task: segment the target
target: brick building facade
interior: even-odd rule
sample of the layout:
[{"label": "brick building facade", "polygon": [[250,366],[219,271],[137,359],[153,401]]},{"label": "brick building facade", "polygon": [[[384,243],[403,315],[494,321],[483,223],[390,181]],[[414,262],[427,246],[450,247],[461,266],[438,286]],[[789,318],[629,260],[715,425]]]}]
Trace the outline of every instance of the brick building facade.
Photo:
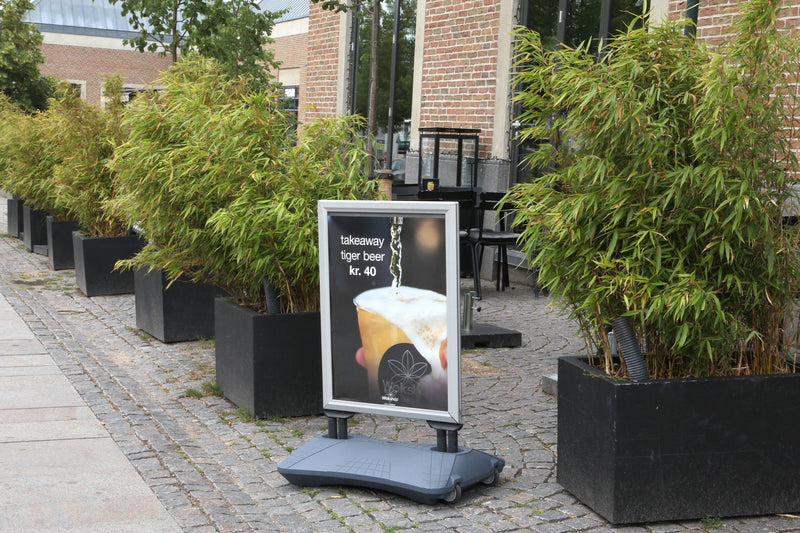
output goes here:
[{"label": "brick building facade", "polygon": [[[417,0],[416,46],[411,128],[411,146],[406,165],[406,182],[416,181],[415,153],[419,150],[419,127],[459,127],[480,129],[478,186],[487,190],[503,190],[517,181],[516,168],[518,148],[515,144],[515,112],[512,102],[511,76],[513,47],[511,31],[526,20],[525,4],[544,0]],[[308,103],[317,107],[313,114],[342,113],[347,109],[350,16],[323,11],[316,3],[311,5],[309,23]],[[697,38],[712,44],[725,37],[740,0],[699,0]],[[653,11],[652,20],[687,16],[687,0],[656,0],[648,3]],[[789,27],[800,28],[800,0],[787,0],[784,22]],[[568,7],[573,0],[560,0],[558,11]]]},{"label": "brick building facade", "polygon": [[346,15],[324,10],[318,4],[310,3],[307,44],[309,53],[306,74],[306,101],[310,107],[307,111],[307,116],[310,120],[318,116],[326,116],[344,113],[344,98],[341,81],[344,77],[345,58],[342,46],[348,31],[348,19]]},{"label": "brick building facade", "polygon": [[40,67],[41,74],[66,80],[81,88],[81,95],[90,103],[99,103],[101,99],[102,87],[106,77],[118,74],[122,77],[125,86],[131,89],[149,87],[162,71],[170,66],[172,62],[170,58],[151,53],[140,53],[129,48],[116,47],[113,42],[106,41],[100,42],[82,37],[79,42],[66,42],[62,35],[45,32],[42,50],[46,60]]},{"label": "brick building facade", "polygon": [[[717,43],[729,36],[729,27],[737,12],[737,7],[742,0],[700,0],[697,9],[697,38],[711,44]],[[782,24],[786,27],[800,29],[800,0],[787,0],[782,19]],[[687,0],[670,0],[669,5],[670,17],[676,18],[684,15],[687,11]]]},{"label": "brick building facade", "polygon": [[[729,28],[737,12],[737,7],[742,0],[700,0],[696,13],[696,38],[712,46],[723,41],[730,36]],[[781,27],[793,29],[795,36],[800,39],[800,0],[784,0],[784,5],[779,22]],[[670,16],[675,18],[687,12],[687,0],[670,0]],[[795,130],[793,137],[793,145],[796,154],[800,157],[800,138]],[[689,0],[690,5],[693,0]]]},{"label": "brick building facade", "polygon": [[[106,77],[119,74],[128,90],[135,90],[151,86],[163,70],[172,64],[171,58],[154,53],[141,53],[123,44],[122,40],[136,35],[123,15],[119,4],[113,6],[103,0],[40,0],[27,19],[35,24],[44,37],[42,49],[46,61],[40,66],[41,74],[66,80],[80,88],[82,96],[91,103],[100,103],[102,98],[102,86]],[[276,77],[286,88],[288,95],[299,103],[303,98],[307,52],[308,13],[306,0],[261,0],[262,9],[273,11],[288,10],[278,21],[273,32],[275,42],[272,46],[281,65]],[[300,120],[303,121],[303,105],[298,105]]]}]

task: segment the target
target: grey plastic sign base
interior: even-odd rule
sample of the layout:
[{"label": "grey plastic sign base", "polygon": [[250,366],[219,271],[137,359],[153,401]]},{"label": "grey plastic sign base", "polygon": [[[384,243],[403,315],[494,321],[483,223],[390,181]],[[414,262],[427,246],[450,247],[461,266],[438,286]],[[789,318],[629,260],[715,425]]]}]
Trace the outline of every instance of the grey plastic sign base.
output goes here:
[{"label": "grey plastic sign base", "polygon": [[439,502],[454,503],[461,497],[461,491],[479,483],[490,485],[495,483],[505,465],[504,460],[484,452],[463,447],[452,453],[438,451],[435,445],[416,444],[379,440],[350,433],[349,438],[339,439],[321,435],[302,446],[280,464],[277,470],[291,483],[301,486],[344,485],[364,487],[395,493],[420,503],[432,505]]}]

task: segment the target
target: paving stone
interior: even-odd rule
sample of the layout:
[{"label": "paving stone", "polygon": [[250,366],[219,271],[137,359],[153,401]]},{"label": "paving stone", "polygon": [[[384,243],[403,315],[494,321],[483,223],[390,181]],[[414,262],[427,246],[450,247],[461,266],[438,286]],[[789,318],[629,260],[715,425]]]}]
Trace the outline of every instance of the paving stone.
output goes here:
[{"label": "paving stone", "polygon": [[[0,292],[33,331],[57,365],[184,531],[199,533],[214,531],[312,531],[316,532],[429,531],[531,531],[547,533],[574,531],[633,533],[668,533],[702,529],[702,522],[615,527],[597,516],[556,483],[557,400],[551,395],[556,384],[547,382],[555,373],[558,356],[580,353],[584,345],[576,335],[577,327],[554,310],[548,297],[537,297],[526,287],[499,292],[487,281],[476,322],[493,323],[522,332],[522,346],[515,348],[478,348],[463,355],[477,363],[462,377],[464,426],[460,434],[461,444],[501,456],[508,462],[498,485],[467,490],[456,505],[425,506],[385,492],[353,488],[292,486],[277,471],[277,465],[290,454],[285,447],[295,448],[327,430],[324,417],[243,422],[235,416],[236,407],[222,397],[180,398],[186,390],[214,380],[214,344],[208,341],[164,344],[136,329],[134,296],[124,295],[87,298],[74,288],[74,272],[49,272],[45,258],[28,252],[13,239],[0,236]],[[383,416],[359,415],[350,422],[350,431],[367,436],[425,443],[435,442],[435,435],[424,421],[398,420]],[[789,516],[725,519],[717,531],[740,533],[799,531],[800,520]],[[40,287],[12,283],[26,276],[58,280]],[[467,289],[473,285],[469,279],[462,281]]]}]

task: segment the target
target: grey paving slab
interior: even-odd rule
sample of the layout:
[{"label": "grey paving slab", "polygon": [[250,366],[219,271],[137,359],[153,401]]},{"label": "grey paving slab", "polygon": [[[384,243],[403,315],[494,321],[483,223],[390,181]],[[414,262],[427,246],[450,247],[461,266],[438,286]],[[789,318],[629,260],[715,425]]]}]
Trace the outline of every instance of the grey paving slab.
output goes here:
[{"label": "grey paving slab", "polygon": [[177,532],[182,530],[85,401],[42,343],[50,343],[52,338],[42,321],[30,313],[26,313],[27,323],[4,296],[0,296],[0,531],[21,532]]},{"label": "grey paving slab", "polygon": [[83,400],[65,376],[59,372],[58,374],[40,375],[32,375],[28,374],[12,376],[0,375],[0,410],[9,409],[17,409],[84,405]]},{"label": "grey paving slab", "polygon": [[[44,352],[40,354],[33,354],[15,355],[17,354],[6,355],[0,354],[0,372],[2,369],[25,368],[31,369],[38,367],[44,367],[53,368],[57,371],[59,371],[57,367],[50,356]],[[2,349],[2,344],[0,344],[0,349]]]},{"label": "grey paving slab", "polygon": [[0,305],[0,341],[10,340],[17,341],[27,339],[35,339],[34,335],[28,326],[16,313],[9,305],[4,306]]},{"label": "grey paving slab", "polygon": [[0,410],[0,443],[24,442],[29,441],[44,441],[70,439],[103,438],[109,437],[108,433],[86,405],[66,407],[53,407],[30,409],[6,409]]},{"label": "grey paving slab", "polygon": [[113,440],[107,437],[90,439],[34,441],[0,444],[0,472],[16,472],[16,476],[0,475],[0,492],[3,496],[0,505],[0,531],[180,531],[135,470],[122,455]]},{"label": "grey paving slab", "polygon": [[16,355],[41,354],[48,354],[40,342],[34,338],[25,338],[23,339],[5,339],[0,342],[0,362],[5,356]]}]

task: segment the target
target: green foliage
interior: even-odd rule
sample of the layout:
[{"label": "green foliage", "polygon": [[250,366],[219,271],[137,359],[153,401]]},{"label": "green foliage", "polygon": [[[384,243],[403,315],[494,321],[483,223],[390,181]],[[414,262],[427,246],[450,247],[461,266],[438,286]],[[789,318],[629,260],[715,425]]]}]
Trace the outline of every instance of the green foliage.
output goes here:
[{"label": "green foliage", "polygon": [[204,17],[198,21],[196,26],[187,37],[186,47],[206,56],[216,59],[225,73],[234,78],[248,77],[256,90],[264,87],[273,79],[269,70],[277,68],[273,50],[266,46],[274,41],[270,37],[276,20],[282,13],[261,11],[258,3],[251,0],[215,0],[207,4]]},{"label": "green foliage", "polygon": [[107,204],[114,196],[114,173],[107,165],[116,145],[120,144],[125,136],[120,124],[123,108],[120,98],[122,86],[122,79],[118,76],[107,80],[103,90],[108,99],[104,108],[86,103],[73,91],[65,89],[60,97],[52,101],[42,124],[43,134],[51,140],[52,154],[58,162],[53,166],[51,188],[54,202],[48,208],[57,218],[77,220],[89,237],[123,236],[128,230],[122,220],[108,211]]},{"label": "green foliage", "polygon": [[[85,102],[66,85],[62,85],[58,96],[51,100],[47,110],[30,114],[23,113],[6,99],[0,100],[0,160],[0,185],[6,190],[24,199],[28,205],[47,211],[60,220],[78,220],[90,236],[109,236],[125,234],[121,222],[108,214],[104,205],[113,193],[112,172],[105,165],[115,146],[123,136],[118,124],[122,108],[118,99],[109,103],[105,110]],[[105,87],[106,94],[120,94],[122,80],[114,77]]]},{"label": "green foliage", "polygon": [[[318,311],[319,307],[319,263],[317,201],[323,199],[355,199],[374,198],[376,192],[375,181],[367,181],[365,173],[366,148],[357,135],[362,122],[357,116],[323,118],[304,127],[299,144],[285,151],[278,165],[266,167],[253,177],[229,207],[216,213],[209,222],[229,248],[229,254],[243,282],[256,283],[266,276],[278,292],[284,312]],[[248,303],[263,309],[264,302],[260,299]]]},{"label": "green foliage", "polygon": [[320,3],[323,9],[335,12],[345,12],[351,9],[352,5],[349,1],[331,0],[312,0],[313,3]]},{"label": "green foliage", "polygon": [[215,382],[202,382],[202,389],[203,395],[208,396],[215,396],[222,397],[223,393],[221,387]]},{"label": "green foliage", "polygon": [[42,35],[33,24],[25,21],[25,14],[35,7],[30,0],[3,0],[0,4],[0,93],[4,94],[28,111],[44,109],[54,87],[52,80],[40,76],[38,66],[45,61],[41,51]]},{"label": "green foliage", "polygon": [[798,43],[776,28],[778,0],[752,0],[742,5],[742,15],[733,27],[737,37],[714,54],[682,34],[683,20],[643,30],[632,27],[606,47],[604,61],[597,62],[588,45],[550,52],[543,49],[537,34],[519,29],[518,63],[524,123],[535,124],[522,133],[531,140],[546,139],[528,162],[547,171],[532,183],[515,186],[507,198],[518,206],[518,221],[524,226],[523,247],[539,271],[539,279],[579,321],[590,353],[600,346],[611,369],[610,351],[604,325],[616,316],[630,315],[644,346],[651,377],[762,373],[780,370],[784,319],[798,290],[797,226],[784,225],[782,215],[795,214],[796,196],[791,186],[799,168],[788,137],[797,130]]},{"label": "green foliage", "polygon": [[191,30],[205,14],[205,1],[201,0],[107,0],[112,4],[121,3],[123,17],[127,16],[132,27],[140,34],[136,37],[123,40],[123,43],[132,47],[140,52],[158,52],[163,55],[170,54],[173,60],[177,62],[178,54]]},{"label": "green foliage", "polygon": [[0,185],[7,191],[26,200],[29,205],[41,209],[48,209],[51,205],[51,188],[48,187],[57,158],[53,151],[52,141],[44,135],[41,125],[46,119],[41,111],[30,114],[24,112],[7,97],[3,97],[0,102]]},{"label": "green foliage", "polygon": [[265,46],[271,42],[269,36],[280,13],[262,12],[258,1],[247,0],[108,0],[112,4],[121,4],[122,11],[139,35],[122,41],[140,52],[157,52],[163,55],[169,54],[174,62],[178,60],[179,52],[191,50],[217,60],[225,72],[234,77],[247,76],[258,87],[262,87],[270,81],[269,68],[275,66],[274,53]]},{"label": "green foliage", "polygon": [[111,167],[119,173],[117,196],[112,204],[115,213],[141,228],[151,242],[140,254],[120,265],[162,267],[172,280],[180,276],[217,285],[235,296],[240,303],[261,311],[266,307],[262,281],[268,277],[281,293],[286,311],[298,311],[318,308],[318,287],[316,201],[321,198],[362,198],[371,188],[363,174],[364,149],[354,138],[356,119],[331,119],[308,126],[299,145],[294,146],[292,117],[281,109],[280,92],[272,85],[262,92],[254,92],[246,79],[231,80],[215,61],[193,55],[174,65],[158,82],[165,90],[137,98],[128,109],[123,125],[131,132],[128,141],[117,149]]},{"label": "green foliage", "polygon": [[241,274],[231,269],[227,249],[207,225],[207,221],[216,211],[229,205],[240,190],[266,172],[271,176],[279,175],[280,154],[289,144],[290,118],[280,111],[279,93],[273,87],[267,92],[253,93],[244,79],[233,80],[224,74],[216,61],[196,56],[187,56],[164,73],[157,83],[164,90],[140,96],[128,107],[123,126],[129,131],[129,139],[117,149],[110,167],[118,172],[117,195],[111,206],[115,213],[141,228],[151,244],[124,266],[147,266],[163,268],[172,280],[180,276],[215,284],[244,300],[261,284],[260,278],[253,283],[241,282]]}]

